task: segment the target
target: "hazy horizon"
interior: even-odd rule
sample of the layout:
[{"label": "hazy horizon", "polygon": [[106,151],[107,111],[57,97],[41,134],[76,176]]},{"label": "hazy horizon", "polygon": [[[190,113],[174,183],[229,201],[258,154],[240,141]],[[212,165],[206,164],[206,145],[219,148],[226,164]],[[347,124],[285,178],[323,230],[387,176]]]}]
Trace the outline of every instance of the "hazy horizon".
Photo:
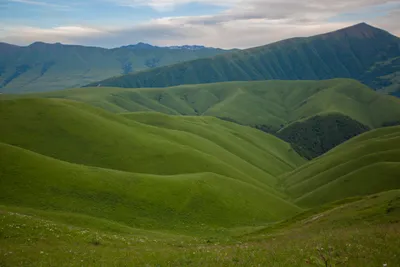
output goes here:
[{"label": "hazy horizon", "polygon": [[0,41],[23,46],[39,41],[49,43],[59,43],[112,48],[142,42],[158,46],[191,45],[201,45],[228,49],[237,48],[242,49],[258,46],[293,37],[304,37],[332,31],[362,22],[384,29],[399,37],[400,30],[397,20],[400,15],[400,3],[396,0],[380,1],[376,0],[336,1],[326,1],[322,4],[315,0],[308,0],[300,3],[293,0],[224,0],[217,3],[209,0],[146,0],[91,0],[84,3],[76,0],[67,1],[57,0],[4,0],[0,5]]}]

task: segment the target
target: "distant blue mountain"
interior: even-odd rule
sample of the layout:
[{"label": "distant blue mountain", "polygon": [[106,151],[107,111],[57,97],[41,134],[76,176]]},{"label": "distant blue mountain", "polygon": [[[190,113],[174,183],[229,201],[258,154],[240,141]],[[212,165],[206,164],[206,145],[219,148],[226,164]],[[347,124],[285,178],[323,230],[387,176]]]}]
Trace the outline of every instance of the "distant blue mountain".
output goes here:
[{"label": "distant blue mountain", "polygon": [[181,50],[193,50],[193,51],[209,49],[210,50],[222,50],[222,49],[210,47],[208,47],[201,45],[192,45],[172,46],[155,46],[147,43],[139,42],[140,43],[125,46],[119,47],[121,48],[136,49],[140,50],[149,49],[158,49],[156,48],[162,49]]}]

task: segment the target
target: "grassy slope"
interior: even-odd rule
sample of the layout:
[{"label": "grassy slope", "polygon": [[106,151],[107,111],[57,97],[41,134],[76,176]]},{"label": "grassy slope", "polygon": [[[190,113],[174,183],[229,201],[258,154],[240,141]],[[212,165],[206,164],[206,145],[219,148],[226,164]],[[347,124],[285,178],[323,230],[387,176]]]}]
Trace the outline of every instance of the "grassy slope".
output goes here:
[{"label": "grassy slope", "polygon": [[[0,123],[7,126],[0,134],[0,141],[17,146],[59,159],[75,163],[133,172],[170,175],[203,172],[212,172],[244,181],[266,188],[276,182],[276,176],[294,168],[302,162],[289,145],[276,138],[266,136],[261,138],[258,131],[238,125],[243,134],[248,129],[247,138],[254,136],[259,139],[260,144],[251,143],[246,139],[230,134],[231,142],[237,143],[250,151],[255,150],[255,154],[236,155],[221,145],[196,134],[150,126],[80,103],[67,100],[53,99],[21,99],[2,101],[0,108]],[[261,162],[256,159],[261,154],[272,155],[272,162]],[[282,166],[282,170],[272,167],[272,174],[264,171],[270,166]],[[222,128],[220,132],[215,133],[225,137],[229,134],[226,129]],[[276,152],[278,147],[285,151]],[[207,119],[215,124],[213,118]]]},{"label": "grassy slope", "polygon": [[[269,80],[316,80],[334,78],[352,78],[357,79],[376,89],[381,89],[385,87],[396,86],[397,80],[385,76],[400,70],[399,66],[394,60],[400,56],[400,39],[384,31],[365,24],[359,24],[354,26],[326,34],[305,38],[293,38],[264,46],[218,56],[211,58],[191,61],[137,73],[109,79],[93,83],[89,86],[135,87],[162,87],[187,84],[211,83],[229,81]],[[382,61],[388,66],[381,68]]]},{"label": "grassy slope", "polygon": [[122,49],[124,48],[108,49],[70,45],[36,43],[26,47],[19,47],[0,43],[0,92],[7,93],[19,93],[49,91],[80,86],[94,81],[108,78],[114,76],[147,69],[157,66],[164,66],[184,61],[217,55],[225,52],[224,50],[216,49],[202,49],[194,51],[186,50],[173,50],[166,48]]},{"label": "grassy slope", "polygon": [[[218,144],[220,146],[238,156],[248,159],[248,162],[263,169],[266,172],[276,176],[283,171],[287,171],[301,165],[305,161],[299,158],[297,154],[292,152],[293,150],[285,143],[279,142],[277,138],[271,135],[266,135],[259,131],[211,117],[171,116],[159,113],[137,112],[135,113],[125,113],[123,116],[145,124],[151,125],[162,128],[177,130],[194,134]],[[255,147],[249,151],[248,147]],[[274,165],[267,163],[274,162]]]},{"label": "grassy slope", "polygon": [[[0,134],[1,150],[1,203],[81,213],[110,219],[142,227],[158,226],[171,227],[185,221],[222,225],[249,223],[254,221],[275,220],[294,213],[298,208],[282,199],[283,195],[274,189],[278,176],[302,164],[304,160],[291,149],[289,144],[251,128],[226,122],[213,118],[179,119],[160,114],[141,114],[136,120],[134,115],[117,115],[74,101],[58,99],[20,99],[2,101],[0,107],[0,124],[5,126]],[[151,126],[137,121],[145,121],[148,115],[150,121],[171,121],[171,127]],[[206,128],[214,130],[200,130]]]},{"label": "grassy slope", "polygon": [[264,190],[240,181],[210,173],[203,173],[168,176],[160,176],[136,174],[67,163],[37,154],[26,150],[1,143],[0,158],[2,163],[0,170],[1,176],[0,183],[1,193],[0,200],[2,204],[48,210],[76,213],[105,219],[134,227],[142,228],[181,229],[188,225],[194,228],[204,226],[230,226],[278,220],[297,212],[298,208],[269,193]]},{"label": "grassy slope", "polygon": [[[400,235],[400,192],[396,190],[379,194],[348,203],[337,204],[331,208],[312,210],[281,223],[269,226],[257,231],[250,229],[248,235],[236,237],[193,237],[165,234],[132,229],[113,225],[114,232],[103,230],[111,224],[105,221],[89,220],[87,225],[71,225],[73,215],[68,216],[69,220],[57,213],[44,212],[27,209],[0,206],[0,265],[5,266],[176,266],[325,266],[324,258],[329,266],[389,266],[397,266],[399,261]],[[82,217],[76,216],[77,221],[82,221]],[[244,231],[238,230],[236,234]]]},{"label": "grassy slope", "polygon": [[[128,113],[117,115],[76,102],[59,99],[17,99],[0,101],[0,123],[3,127],[0,133],[0,226],[0,266],[93,265],[206,266],[296,266],[323,265],[322,259],[328,258],[330,264],[356,266],[376,266],[387,263],[396,267],[399,245],[400,192],[395,190],[368,197],[342,201],[329,209],[324,207],[309,211],[279,224],[264,224],[298,213],[300,209],[284,200],[272,187],[278,175],[302,163],[302,159],[289,149],[288,144],[254,129],[207,117],[176,117],[153,113]],[[284,186],[299,206],[314,206],[340,199],[399,188],[399,126],[372,131],[352,139],[323,156],[295,170],[284,178]],[[169,230],[165,232],[139,230],[134,227]],[[229,230],[218,228],[251,225]],[[149,174],[132,173],[140,170]],[[229,233],[240,237],[229,237]],[[317,247],[325,248],[323,253]]]},{"label": "grassy slope", "polygon": [[326,154],[302,166],[284,177],[283,182],[283,186],[288,194],[292,196],[297,204],[304,206],[317,206],[323,203],[329,202],[352,196],[365,195],[397,188],[400,188],[400,127],[390,127],[372,131],[356,137],[332,150]]},{"label": "grassy slope", "polygon": [[[397,98],[378,94],[367,87],[353,80],[343,79],[335,79],[322,81],[274,81],[234,82],[199,85],[189,85],[167,88],[151,88],[135,89],[111,88],[86,88],[66,90],[57,92],[31,95],[33,97],[51,97],[72,99],[84,102],[115,112],[155,111],[175,115],[203,115],[227,118],[249,126],[261,125],[270,127],[274,130],[279,130],[283,126],[292,122],[325,113],[341,113],[372,128],[378,127],[385,123],[397,120],[400,116],[400,102]],[[2,96],[8,98],[13,96]]]}]

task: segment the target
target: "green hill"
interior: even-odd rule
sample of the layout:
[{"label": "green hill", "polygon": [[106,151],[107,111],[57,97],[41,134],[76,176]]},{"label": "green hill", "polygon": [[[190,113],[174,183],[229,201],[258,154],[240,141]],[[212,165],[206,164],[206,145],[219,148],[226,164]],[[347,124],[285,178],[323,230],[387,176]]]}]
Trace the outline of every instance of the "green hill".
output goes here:
[{"label": "green hill", "polygon": [[1,173],[0,186],[1,190],[0,203],[4,205],[35,208],[41,210],[76,213],[117,222],[131,227],[167,229],[184,229],[186,224],[194,228],[201,228],[201,225],[224,227],[269,221],[275,221],[289,216],[299,211],[297,207],[258,187],[226,177],[211,173],[201,173],[170,176],[161,176],[137,174],[73,164],[46,157],[23,149],[8,145],[0,144]]},{"label": "green hill", "polygon": [[[123,112],[154,111],[174,115],[193,115],[212,116],[222,118],[246,125],[269,128],[274,132],[291,123],[318,115],[329,113],[339,113],[359,122],[371,128],[379,127],[386,123],[397,121],[400,116],[400,99],[376,93],[369,88],[354,80],[346,79],[333,79],[321,81],[268,81],[234,82],[194,85],[187,85],[165,88],[141,88],[137,89],[127,88],[87,88],[73,89],[41,94],[33,94],[28,97],[46,97],[71,99],[87,103],[116,113]],[[19,97],[3,95],[3,98]]]},{"label": "green hill", "polygon": [[353,196],[366,195],[388,190],[400,188],[400,126],[379,129],[363,134],[335,148],[324,155],[302,166],[283,177],[282,186],[285,190],[294,200],[298,204],[302,206],[315,206]]},{"label": "green hill", "polygon": [[37,42],[25,47],[22,47],[0,43],[0,93],[20,93],[50,91],[81,86],[94,81],[133,72],[200,58],[212,56],[226,52],[220,49],[201,47],[194,49],[186,48],[174,49],[167,47],[158,47],[141,44],[112,49],[108,49],[73,45],[49,44]]},{"label": "green hill", "polygon": [[[334,79],[321,81],[268,81],[234,82],[194,85],[187,85],[164,88],[142,88],[136,89],[114,88],[80,88],[40,94],[33,94],[28,97],[61,98],[71,99],[87,103],[117,113],[152,111],[175,115],[198,116],[213,116],[224,120],[254,127],[266,132],[271,133],[292,144],[298,153],[307,158],[313,158],[319,156],[354,136],[373,128],[395,124],[400,116],[400,99],[380,94],[354,80],[344,79]],[[4,99],[25,97],[21,96],[2,95]]]},{"label": "green hill", "polygon": [[229,81],[270,80],[317,80],[335,78],[351,78],[356,79],[375,89],[393,91],[398,89],[399,82],[395,75],[400,71],[398,61],[400,54],[400,39],[384,31],[363,23],[354,26],[326,34],[305,38],[293,38],[264,46],[221,55],[210,58],[196,60],[159,68],[152,70],[116,77],[93,83],[87,86],[102,86],[131,88],[144,87],[163,87],[187,84],[211,83]]},{"label": "green hill", "polygon": [[[266,184],[274,184],[276,176],[284,172],[291,170],[303,162],[297,154],[291,150],[290,145],[274,137],[265,135],[254,129],[228,123],[211,118],[203,118],[204,125],[214,125],[221,122],[220,129],[213,134],[224,136],[225,140],[210,140],[199,135],[180,131],[149,126],[81,103],[68,100],[54,99],[20,99],[2,101],[0,108],[0,122],[4,129],[0,134],[0,142],[6,143],[17,146],[65,161],[82,164],[132,172],[170,175],[203,172],[213,172],[223,175],[243,180],[262,186]],[[224,149],[224,144],[219,144],[226,141],[231,142],[255,152],[235,155],[230,149]],[[268,155],[272,158],[270,174],[264,171],[270,169],[264,163],[256,159],[262,155]],[[259,140],[259,144],[252,142],[252,140]],[[192,122],[186,121],[189,128]]]},{"label": "green hill", "polygon": [[[171,116],[164,115],[159,113],[127,113],[122,115],[133,120],[143,123],[161,128],[171,129],[194,134],[217,144],[221,147],[229,151],[233,154],[245,159],[250,163],[262,169],[266,172],[276,176],[282,173],[282,171],[288,171],[304,163],[304,160],[300,159],[296,153],[284,143],[277,141],[280,140],[271,135],[266,135],[258,131],[210,117]],[[250,144],[255,149],[248,150]],[[267,162],[274,162],[274,165],[270,164],[264,164]]]},{"label": "green hill", "polygon": [[[208,109],[231,110],[236,119],[251,119],[249,111],[266,108],[260,117],[280,107],[286,124],[277,134],[292,134],[304,130],[305,135],[328,142],[347,138],[365,129],[361,121],[373,129],[385,122],[395,123],[399,99],[379,94],[352,80],[331,80],[318,82],[247,82],[153,89],[91,88],[33,95],[27,97],[3,96],[0,100],[0,248],[0,266],[314,266],[397,266],[400,244],[400,178],[400,126],[375,129],[351,139],[308,163],[286,142],[256,129],[205,115]],[[179,114],[178,110],[195,116],[173,116],[156,112]],[[211,94],[222,101],[216,104],[210,101]],[[234,98],[240,88],[242,97]],[[300,138],[295,140],[302,146],[304,139]],[[311,152],[319,153],[320,146]],[[131,112],[142,110],[153,112]]]},{"label": "green hill", "polygon": [[[118,115],[66,99],[33,99],[3,100],[0,106],[0,124],[4,127],[0,134],[1,149],[0,180],[0,204],[30,207],[43,210],[74,212],[107,219],[137,227],[149,227],[168,228],[185,223],[227,226],[248,224],[252,222],[272,221],[295,214],[300,209],[283,199],[284,195],[275,189],[278,176],[292,170],[305,162],[287,143],[275,137],[250,128],[208,117],[194,118],[177,118],[159,114],[132,114]],[[166,122],[162,126],[157,121]]]}]

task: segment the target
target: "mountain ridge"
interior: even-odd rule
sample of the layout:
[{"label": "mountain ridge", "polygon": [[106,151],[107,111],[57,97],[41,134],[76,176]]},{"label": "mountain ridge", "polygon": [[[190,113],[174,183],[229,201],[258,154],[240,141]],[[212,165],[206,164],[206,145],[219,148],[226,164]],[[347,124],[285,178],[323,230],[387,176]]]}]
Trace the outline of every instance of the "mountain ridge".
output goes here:
[{"label": "mountain ridge", "polygon": [[383,89],[393,84],[400,84],[395,77],[384,77],[388,74],[400,72],[400,65],[392,64],[393,59],[400,57],[400,39],[383,30],[376,28],[364,23],[342,29],[337,31],[311,37],[293,38],[258,47],[195,60],[135,73],[123,76],[110,78],[86,86],[102,86],[131,88],[152,87],[165,87],[186,84],[194,84],[230,81],[270,80],[318,80],[334,78],[351,78],[356,79],[377,90]]},{"label": "mountain ridge", "polygon": [[59,43],[52,44],[41,42],[36,42],[26,46],[20,46],[4,43],[0,43],[0,93],[22,93],[27,92],[50,91],[81,86],[93,81],[145,69],[168,65],[193,59],[212,56],[218,54],[228,52],[225,50],[213,48],[185,49],[173,49],[160,47],[134,48],[136,49],[120,48],[107,49],[99,47],[76,45],[66,45]]},{"label": "mountain ridge", "polygon": [[166,48],[174,50],[176,49],[177,50],[181,49],[184,50],[194,50],[211,49],[224,50],[228,51],[233,50],[235,49],[225,49],[212,47],[208,47],[201,45],[184,45],[164,46],[158,46],[147,43],[141,42],[140,42],[136,44],[132,44],[119,47],[117,48],[137,49],[147,49],[158,48],[163,49],[161,48]]},{"label": "mountain ridge", "polygon": [[40,41],[36,41],[32,43],[27,45],[19,45],[6,42],[0,42],[0,46],[6,46],[22,48],[27,47],[53,46],[58,45],[58,46],[71,47],[99,48],[106,50],[110,50],[122,48],[130,48],[130,47],[139,49],[152,48],[166,48],[175,49],[180,48],[185,49],[185,48],[194,50],[207,49],[216,49],[228,51],[231,50],[236,50],[234,49],[227,49],[215,47],[211,47],[202,45],[190,45],[186,44],[169,46],[165,46],[153,45],[149,43],[139,42],[135,44],[131,44],[108,48],[106,47],[92,45],[74,44],[70,44],[58,42],[53,43]]},{"label": "mountain ridge", "polygon": [[[25,97],[40,98],[56,98],[76,100],[116,113],[131,114],[146,112],[155,112],[195,119],[210,116],[238,124],[246,125],[276,136],[290,143],[295,150],[302,156],[309,159],[320,156],[345,141],[366,131],[389,125],[396,125],[400,116],[400,99],[376,92],[356,80],[346,79],[333,79],[321,81],[261,81],[229,82],[209,84],[189,85],[161,88],[132,88],[102,87],[79,88],[39,94],[19,95],[2,95],[0,99],[8,99]],[[157,126],[164,124],[156,121]]]}]

